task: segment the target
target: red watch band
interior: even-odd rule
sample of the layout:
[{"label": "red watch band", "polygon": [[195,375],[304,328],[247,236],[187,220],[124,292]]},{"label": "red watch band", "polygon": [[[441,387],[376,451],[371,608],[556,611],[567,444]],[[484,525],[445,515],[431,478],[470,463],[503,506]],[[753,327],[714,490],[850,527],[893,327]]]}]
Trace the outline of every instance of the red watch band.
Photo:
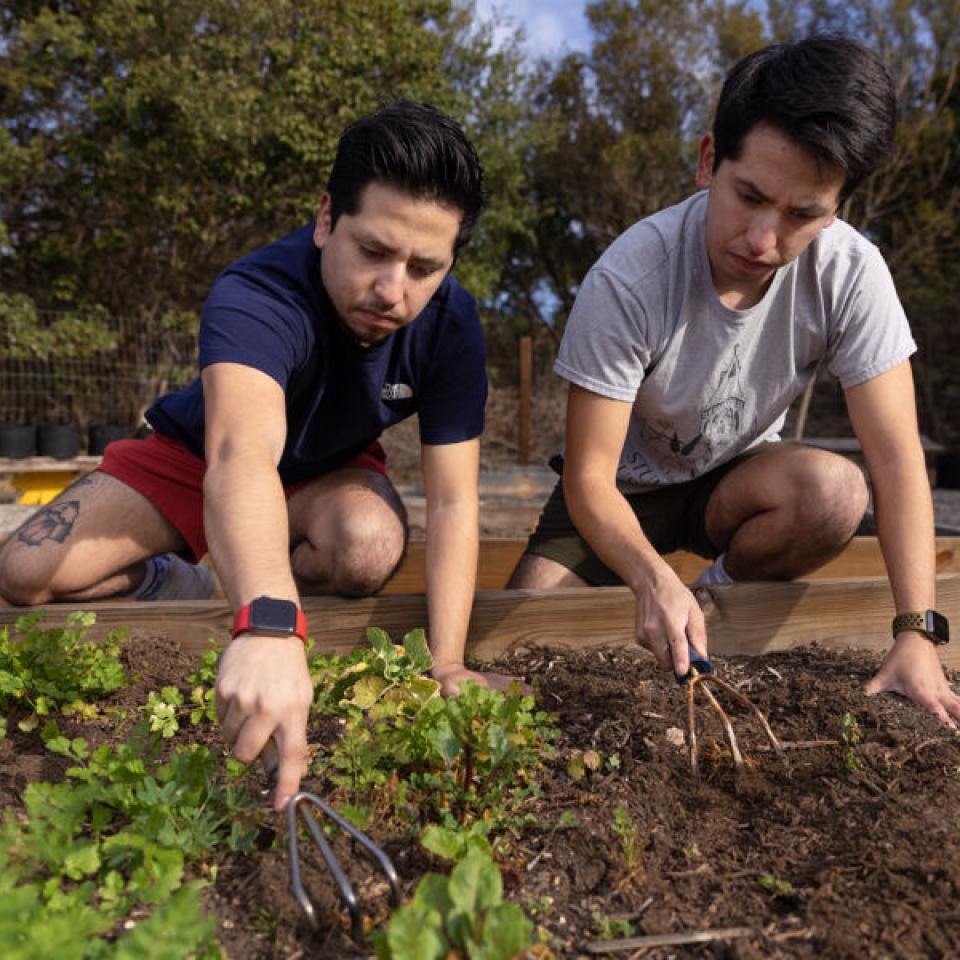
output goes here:
[{"label": "red watch band", "polygon": [[307,622],[303,611],[292,601],[278,600],[263,596],[241,607],[235,614],[232,632],[233,637],[244,632],[252,632],[273,636],[297,636],[305,643],[307,639]]}]

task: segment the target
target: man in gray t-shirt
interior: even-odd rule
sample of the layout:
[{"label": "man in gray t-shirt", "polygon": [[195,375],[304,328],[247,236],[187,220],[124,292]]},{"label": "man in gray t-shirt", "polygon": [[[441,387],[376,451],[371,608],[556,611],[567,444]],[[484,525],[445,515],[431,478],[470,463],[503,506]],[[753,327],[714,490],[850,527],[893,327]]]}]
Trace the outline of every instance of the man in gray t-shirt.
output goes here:
[{"label": "man in gray t-shirt", "polygon": [[893,646],[867,690],[905,693],[949,724],[960,718],[960,701],[947,684],[936,650],[946,622],[931,615],[935,604],[935,554],[931,499],[918,432],[909,358],[916,348],[887,267],[875,246],[835,216],[840,205],[890,151],[896,106],[893,84],[878,57],[851,39],[830,35],[760,50],[736,64],[724,83],[712,133],[702,138],[696,182],[704,191],[635,225],[614,242],[583,280],[554,368],[570,383],[563,475],[510,582],[519,588],[627,583],[636,596],[636,636],[664,668],[687,673],[690,647],[706,653],[705,622],[695,599],[660,555],[683,547],[715,559],[701,582],[726,583],[742,579],[789,579],[813,570],[841,552],[860,524],[868,497],[862,474],[850,461],[826,451],[777,442],[786,412],[822,363],[838,378],[872,479],[878,530],[896,605]]}]

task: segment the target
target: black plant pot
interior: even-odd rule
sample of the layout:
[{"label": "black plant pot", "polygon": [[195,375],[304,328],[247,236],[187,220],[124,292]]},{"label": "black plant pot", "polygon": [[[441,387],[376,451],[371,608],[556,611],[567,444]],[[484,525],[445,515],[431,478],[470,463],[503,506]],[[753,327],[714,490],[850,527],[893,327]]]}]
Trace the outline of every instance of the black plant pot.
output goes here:
[{"label": "black plant pot", "polygon": [[88,454],[98,456],[102,455],[107,445],[117,440],[127,439],[131,434],[125,426],[114,424],[103,424],[101,425],[93,425],[89,428],[88,437]]},{"label": "black plant pot", "polygon": [[0,457],[19,459],[35,456],[37,451],[36,440],[36,427],[14,424],[0,424]]},{"label": "black plant pot", "polygon": [[960,489],[960,452],[947,452],[939,455],[937,460],[936,487],[943,489]]},{"label": "black plant pot", "polygon": [[80,435],[77,426],[72,424],[43,424],[38,427],[38,440],[37,445],[40,456],[47,456],[58,459],[70,459],[76,457],[79,451],[80,443]]}]

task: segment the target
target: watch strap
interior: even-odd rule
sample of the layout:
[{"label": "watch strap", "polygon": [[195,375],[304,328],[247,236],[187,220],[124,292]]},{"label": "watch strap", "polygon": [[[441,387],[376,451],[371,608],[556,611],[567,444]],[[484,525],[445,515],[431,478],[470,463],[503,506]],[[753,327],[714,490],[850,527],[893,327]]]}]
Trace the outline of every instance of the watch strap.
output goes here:
[{"label": "watch strap", "polygon": [[290,630],[266,628],[253,624],[253,606],[256,600],[239,608],[235,615],[232,630],[232,638],[242,633],[255,629],[268,635],[275,636],[294,635],[300,638],[305,644],[307,640],[307,623],[305,615],[301,609],[291,602],[291,606],[295,607],[296,613],[295,622]]},{"label": "watch strap", "polygon": [[927,633],[927,626],[925,613],[920,612],[910,612],[896,615],[892,622],[892,631],[895,637],[900,631],[911,630],[915,630],[920,632]]},{"label": "watch strap", "polygon": [[929,609],[921,612],[913,611],[900,614],[894,617],[891,627],[895,638],[899,632],[909,630],[921,632],[937,645],[949,643],[949,623],[946,617],[935,610]]}]

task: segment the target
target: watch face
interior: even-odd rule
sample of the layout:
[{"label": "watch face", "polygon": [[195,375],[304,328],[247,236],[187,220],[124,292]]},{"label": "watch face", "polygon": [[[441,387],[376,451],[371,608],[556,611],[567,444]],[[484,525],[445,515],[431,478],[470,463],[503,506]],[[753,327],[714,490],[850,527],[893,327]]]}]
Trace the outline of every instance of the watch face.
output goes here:
[{"label": "watch face", "polygon": [[937,643],[944,644],[949,643],[949,623],[946,617],[934,610],[926,610],[927,630],[928,634],[934,638]]},{"label": "watch face", "polygon": [[297,605],[290,601],[264,597],[260,597],[251,602],[250,609],[250,617],[249,630],[253,632],[261,632],[280,635],[290,635],[296,631],[297,623]]}]

